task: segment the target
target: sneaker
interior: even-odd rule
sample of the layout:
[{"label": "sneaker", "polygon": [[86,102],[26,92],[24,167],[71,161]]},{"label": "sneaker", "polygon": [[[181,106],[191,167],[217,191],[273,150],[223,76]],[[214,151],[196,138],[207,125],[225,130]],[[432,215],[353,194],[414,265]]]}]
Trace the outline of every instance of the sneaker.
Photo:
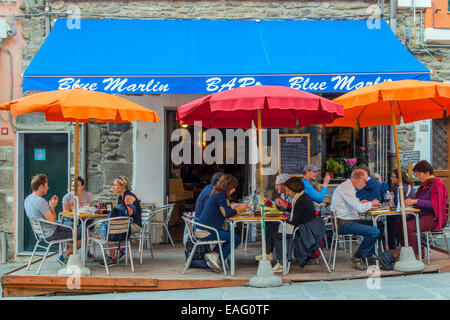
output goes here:
[{"label": "sneaker", "polygon": [[120,262],[124,261],[126,256],[125,254],[125,250],[123,247],[121,250],[120,248],[118,260],[116,261]]},{"label": "sneaker", "polygon": [[281,273],[283,272],[283,268],[281,264],[280,263],[276,263],[274,267],[272,269],[273,272],[276,273]]},{"label": "sneaker", "polygon": [[[271,261],[275,260],[274,259],[272,251],[271,253],[266,254],[266,260]],[[255,260],[258,261],[262,261],[263,257],[262,255],[259,255],[255,257]]]},{"label": "sneaker", "polygon": [[67,263],[68,258],[64,257],[64,255],[62,254],[57,258],[57,262],[62,266],[65,267]]},{"label": "sneaker", "polygon": [[[106,263],[108,267],[118,266],[117,265],[117,260],[114,258],[112,258],[108,256],[107,258],[106,256]],[[103,259],[99,264],[101,266],[105,266],[105,263]]]},{"label": "sneaker", "polygon": [[214,270],[214,271],[219,273],[222,272],[222,269],[219,263],[218,258],[215,254],[211,253],[206,253],[205,255],[205,259],[208,266],[209,267]]}]

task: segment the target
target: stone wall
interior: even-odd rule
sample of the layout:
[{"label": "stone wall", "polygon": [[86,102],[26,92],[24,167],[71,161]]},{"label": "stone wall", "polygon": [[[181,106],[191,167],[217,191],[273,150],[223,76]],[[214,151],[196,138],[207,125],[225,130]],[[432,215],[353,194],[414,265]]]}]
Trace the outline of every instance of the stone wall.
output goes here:
[{"label": "stone wall", "polygon": [[112,193],[112,185],[115,178],[123,175],[128,177],[132,184],[133,162],[133,152],[132,148],[133,142],[133,132],[130,123],[123,126],[117,126],[117,124],[89,124],[87,131],[88,140],[87,147],[87,159],[88,163],[87,174],[87,190],[94,194],[97,201],[115,201],[117,196]]},{"label": "stone wall", "polygon": [[8,244],[7,247],[8,252],[7,255],[7,261],[14,255],[14,223],[11,222],[14,221],[14,146],[0,146],[0,231],[5,232]]}]

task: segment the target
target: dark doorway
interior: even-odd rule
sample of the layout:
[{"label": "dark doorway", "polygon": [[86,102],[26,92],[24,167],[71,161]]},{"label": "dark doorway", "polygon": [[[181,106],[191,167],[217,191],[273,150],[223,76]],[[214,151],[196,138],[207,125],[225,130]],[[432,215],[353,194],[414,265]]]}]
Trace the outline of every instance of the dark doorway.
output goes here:
[{"label": "dark doorway", "polygon": [[[68,191],[68,181],[69,177],[68,164],[69,166],[68,151],[69,145],[67,133],[28,133],[24,135],[24,149],[24,175],[23,192],[24,198],[32,192],[30,184],[31,178],[38,173],[42,173],[46,174],[49,180],[49,189],[48,194],[44,197],[47,201],[54,195],[58,196],[59,202],[56,208],[57,213],[62,211],[62,198]],[[23,215],[24,229],[24,243],[23,250],[28,251],[34,250],[35,240],[30,223],[24,211],[18,213]],[[53,250],[57,250],[57,246],[53,246]]]}]

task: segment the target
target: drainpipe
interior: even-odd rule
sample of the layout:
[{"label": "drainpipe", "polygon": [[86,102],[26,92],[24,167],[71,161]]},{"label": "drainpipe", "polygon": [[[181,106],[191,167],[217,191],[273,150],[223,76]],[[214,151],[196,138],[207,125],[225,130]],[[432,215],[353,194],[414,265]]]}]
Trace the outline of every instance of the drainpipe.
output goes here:
[{"label": "drainpipe", "polygon": [[1,250],[1,264],[6,264],[7,260],[7,243],[6,236],[4,232],[0,232]]},{"label": "drainpipe", "polygon": [[80,176],[82,176],[87,182],[87,172],[86,153],[87,139],[86,128],[87,124],[82,122],[80,130],[80,145],[81,165]]},{"label": "drainpipe", "polygon": [[[390,0],[390,27],[395,36],[397,36],[397,0]],[[388,164],[389,170],[390,173],[394,167],[394,159],[396,151],[394,140],[394,137],[393,126],[390,126],[390,150],[388,158],[389,162]],[[398,168],[399,170],[402,168]]]}]

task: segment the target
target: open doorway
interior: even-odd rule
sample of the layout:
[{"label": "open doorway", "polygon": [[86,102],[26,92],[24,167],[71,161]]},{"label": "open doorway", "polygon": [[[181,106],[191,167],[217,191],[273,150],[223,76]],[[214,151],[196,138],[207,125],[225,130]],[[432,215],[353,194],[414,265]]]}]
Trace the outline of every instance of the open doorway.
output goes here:
[{"label": "open doorway", "polygon": [[[215,158],[222,160],[209,164],[205,163],[203,155],[205,150],[213,141],[206,141],[205,136],[206,129],[195,128],[192,126],[186,126],[182,127],[176,119],[176,110],[166,110],[166,134],[167,140],[166,157],[167,161],[166,165],[167,187],[167,198],[169,203],[176,203],[175,207],[169,223],[169,229],[172,237],[175,242],[181,242],[183,237],[184,224],[182,218],[182,212],[194,211],[196,201],[201,191],[209,184],[213,174],[220,171],[226,174],[231,174],[237,178],[239,185],[233,196],[233,201],[237,202],[247,196],[249,171],[248,158],[248,152],[246,147],[245,163],[238,163],[237,150],[243,146],[238,146],[237,141],[233,141],[234,145],[232,148],[226,149],[224,144],[219,143],[217,148],[221,149],[222,155],[217,157],[213,151],[212,154]],[[175,141],[171,141],[172,134],[178,129],[184,129],[185,134],[183,140],[175,138]],[[183,162],[179,163],[172,158],[173,151],[177,155],[183,158]],[[225,129],[216,129],[221,132],[223,137],[226,137]],[[186,143],[179,152],[181,140]],[[235,150],[231,158],[227,150]],[[195,152],[200,152],[202,157],[195,155]],[[230,158],[235,160],[230,163]],[[248,145],[248,139],[244,142]],[[188,147],[190,151],[183,149]],[[184,158],[186,152],[188,156]]]}]

